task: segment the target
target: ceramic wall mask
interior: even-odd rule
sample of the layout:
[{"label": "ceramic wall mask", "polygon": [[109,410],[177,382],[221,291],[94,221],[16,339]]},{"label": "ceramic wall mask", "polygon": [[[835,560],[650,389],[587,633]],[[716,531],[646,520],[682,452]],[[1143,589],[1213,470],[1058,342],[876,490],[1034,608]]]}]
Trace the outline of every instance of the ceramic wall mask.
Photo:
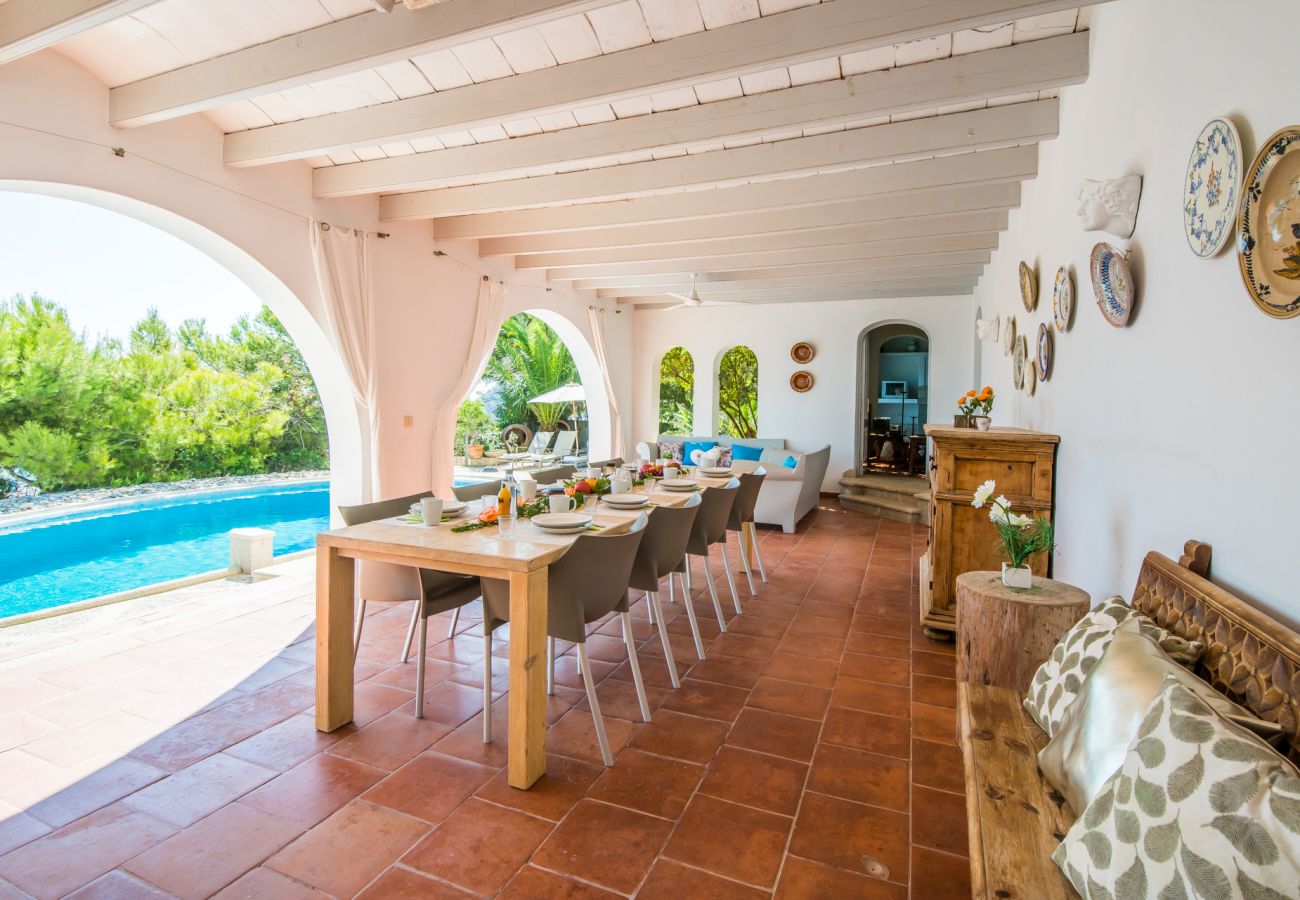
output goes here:
[{"label": "ceramic wall mask", "polygon": [[1141,192],[1142,178],[1135,174],[1114,179],[1104,180],[1084,179],[1077,194],[1080,203],[1077,212],[1084,231],[1103,231],[1125,239],[1131,237],[1134,230]]}]

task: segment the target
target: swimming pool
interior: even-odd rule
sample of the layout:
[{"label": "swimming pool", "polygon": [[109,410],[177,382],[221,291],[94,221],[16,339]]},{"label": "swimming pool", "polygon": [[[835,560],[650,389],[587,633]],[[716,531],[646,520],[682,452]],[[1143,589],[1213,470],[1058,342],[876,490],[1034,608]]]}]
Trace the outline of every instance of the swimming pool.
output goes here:
[{"label": "swimming pool", "polygon": [[327,481],[283,485],[257,486],[196,494],[144,498],[121,506],[71,512],[0,528],[0,619],[115,593],[227,567],[229,560],[229,530],[238,527],[265,527],[275,531],[274,552],[278,555],[314,547],[316,533],[329,528],[329,493]]}]

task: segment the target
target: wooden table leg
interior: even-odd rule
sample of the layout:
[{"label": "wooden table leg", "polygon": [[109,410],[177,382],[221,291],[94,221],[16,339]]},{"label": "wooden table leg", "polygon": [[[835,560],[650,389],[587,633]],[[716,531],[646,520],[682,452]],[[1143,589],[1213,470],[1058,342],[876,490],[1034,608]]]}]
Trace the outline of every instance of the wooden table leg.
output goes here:
[{"label": "wooden table leg", "polygon": [[751,571],[755,562],[753,554],[753,541],[749,529],[742,526],[739,532],[739,540],[740,552]]},{"label": "wooden table leg", "polygon": [[336,547],[318,545],[316,567],[316,726],[319,731],[331,732],[351,722],[353,718],[353,672],[354,662],[353,643],[355,560],[340,555]]},{"label": "wooden table leg", "polygon": [[510,578],[510,637],[508,757],[508,783],[514,788],[527,789],[545,772],[547,607],[548,569],[543,568],[529,573],[511,573]]}]

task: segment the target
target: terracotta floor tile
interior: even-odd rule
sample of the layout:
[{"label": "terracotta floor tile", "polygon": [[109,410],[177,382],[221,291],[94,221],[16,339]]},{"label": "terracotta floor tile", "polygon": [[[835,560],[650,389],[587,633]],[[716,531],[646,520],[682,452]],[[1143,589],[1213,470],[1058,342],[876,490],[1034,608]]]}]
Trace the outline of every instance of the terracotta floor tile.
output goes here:
[{"label": "terracotta floor tile", "polygon": [[625,893],[631,893],[642,881],[672,830],[671,822],[627,809],[583,799],[539,848],[532,860],[536,865]]},{"label": "terracotta floor tile", "polygon": [[371,788],[363,795],[363,799],[432,823],[441,821],[492,777],[497,771],[493,768],[434,752],[426,752],[416,757]]},{"label": "terracotta floor tile", "polygon": [[800,615],[807,615],[836,620],[841,626],[840,631],[842,636],[848,629],[848,625],[853,617],[853,606],[840,603],[822,601],[814,599],[807,599],[800,608]]},{"label": "terracotta floor tile", "polygon": [[841,657],[845,644],[843,639],[805,635],[787,634],[780,642],[777,649],[780,652],[826,660],[837,660]]},{"label": "terracotta floor tile", "polygon": [[829,702],[830,689],[768,677],[763,677],[756,684],[747,702],[747,706],[785,714],[820,720],[824,715]]},{"label": "terracotta floor tile", "polygon": [[87,814],[110,804],[148,785],[167,777],[167,773],[129,757],[124,757],[96,770],[43,800],[29,807],[27,812],[54,827],[66,825]]},{"label": "terracotta floor tile", "polygon": [[742,709],[749,694],[749,690],[690,679],[684,679],[679,689],[672,691],[662,704],[662,708],[726,722],[732,722]]},{"label": "terracotta floor tile", "polygon": [[[68,895],[64,900],[172,900],[173,896],[120,870],[114,870]],[[6,898],[4,890],[0,886],[0,898]],[[14,898],[19,896],[15,891]]]},{"label": "terracotta floor tile", "polygon": [[910,661],[912,648],[911,643],[907,638],[893,637],[857,632],[853,632],[848,637],[846,649],[851,652],[901,659]]},{"label": "terracotta floor tile", "polygon": [[657,754],[700,764],[709,763],[728,734],[729,726],[724,723],[691,715],[681,714],[662,708],[655,715],[652,722],[642,727],[628,746]]},{"label": "terracotta floor tile", "polygon": [[806,793],[801,806],[789,852],[819,862],[857,872],[864,872],[864,856],[876,861],[889,872],[885,880],[906,884],[909,864],[908,815],[901,813],[814,793]]},{"label": "terracotta floor tile", "polygon": [[[774,896],[775,900],[819,900],[823,898],[859,898],[863,900],[908,900],[908,889],[903,885],[868,877],[859,870],[855,872],[833,867],[791,855],[786,857],[781,876]],[[929,900],[927,895],[915,894],[916,900]]]},{"label": "terracotta floor tile", "polygon": [[801,597],[787,601],[779,598],[779,589],[767,584],[761,589],[759,597],[748,602],[745,607],[744,616],[778,620],[783,623],[788,623],[799,610]]},{"label": "terracotta floor tile", "polygon": [[324,733],[316,730],[314,714],[304,713],[290,718],[228,748],[225,752],[230,755],[281,772],[289,769],[353,733],[355,729],[348,726],[331,733]]},{"label": "terracotta floor tile", "polygon": [[305,827],[313,826],[358,796],[386,776],[384,771],[348,759],[321,753],[244,796],[241,802]]},{"label": "terracotta floor tile", "polygon": [[758,887],[769,887],[775,882],[792,823],[790,818],[697,794],[688,807],[664,851],[665,857]]},{"label": "terracotta floor tile", "polygon": [[326,895],[264,866],[252,870],[216,895],[215,900],[301,900],[325,900]]},{"label": "terracotta floor tile", "polygon": [[887,685],[850,678],[840,677],[832,691],[831,706],[907,718],[910,711],[910,692],[908,688]]},{"label": "terracotta floor tile", "polygon": [[0,858],[0,876],[39,900],[60,897],[98,878],[127,860],[171,835],[177,829],[172,824],[129,808],[119,803],[102,809],[16,849]]},{"label": "terracotta floor tile", "polygon": [[554,821],[561,819],[583,796],[600,775],[606,771],[603,767],[557,755],[549,754],[545,773],[529,790],[523,791],[511,787],[508,782],[508,772],[502,769],[477,791],[476,796],[481,799]]},{"label": "terracotta floor tile", "polygon": [[0,830],[0,856],[53,830],[52,826],[17,808],[1,802],[0,804]]},{"label": "terracotta floor tile", "polygon": [[836,677],[838,666],[835,661],[798,656],[782,652],[778,652],[773,654],[763,671],[764,675],[785,680],[827,688],[833,686]]},{"label": "terracotta floor tile", "polygon": [[346,805],[271,858],[265,865],[281,873],[331,894],[342,896],[354,895],[415,844],[430,829],[427,824],[382,807],[356,799]]},{"label": "terracotta floor tile", "polygon": [[768,660],[778,644],[777,638],[730,632],[721,635],[709,645],[708,651],[709,655],[717,655],[763,661]]},{"label": "terracotta floor tile", "polygon": [[619,755],[615,766],[605,770],[589,790],[587,796],[593,799],[673,820],[679,817],[704,774],[704,769],[700,766],[629,749]]},{"label": "terracotta floor tile", "polygon": [[762,637],[773,639],[778,638],[784,634],[788,625],[783,619],[750,614],[750,605],[747,604],[745,613],[732,619],[728,624],[728,629],[731,633]]},{"label": "terracotta floor tile", "polygon": [[732,747],[722,747],[699,789],[701,793],[735,803],[789,816],[795,815],[808,772],[808,766],[800,762]]},{"label": "terracotta floor tile", "polygon": [[955,660],[954,656],[920,650],[914,648],[912,652],[912,669],[914,673],[946,678],[955,678]]},{"label": "terracotta floor tile", "polygon": [[394,771],[450,732],[451,727],[428,718],[418,720],[413,715],[413,705],[399,708],[370,723],[337,743],[329,749],[330,754],[346,757],[358,762],[388,771]]},{"label": "terracotta floor tile", "polygon": [[415,871],[395,866],[388,869],[357,897],[367,900],[468,900],[476,895],[439,881]]},{"label": "terracotta floor tile", "polygon": [[[507,744],[505,737],[508,733],[508,702],[498,702],[493,705],[493,728],[494,742],[485,744],[482,740],[482,712],[476,715],[435,743],[430,749],[442,753],[493,767],[501,767],[507,765]],[[551,739],[548,735],[548,746]]]},{"label": "terracotta floor tile", "polygon": [[756,683],[766,665],[764,661],[721,656],[712,656],[695,664],[690,671],[690,677],[695,680],[728,685],[748,690]]},{"label": "terracotta floor tile", "polygon": [[828,712],[822,729],[821,740],[827,743],[903,759],[910,759],[911,748],[910,744],[911,724],[905,719],[853,710],[832,707]]},{"label": "terracotta floor tile", "polygon": [[913,778],[914,783],[959,794],[964,793],[963,762],[961,752],[956,746],[940,744],[913,738],[912,749]]},{"label": "terracotta floor tile", "polygon": [[922,896],[936,900],[965,900],[971,896],[969,860],[964,856],[957,856],[915,846],[912,850],[912,889],[915,896]]},{"label": "terracotta floor tile", "polygon": [[907,638],[910,625],[905,619],[875,615],[868,613],[859,613],[854,615],[850,625],[850,631],[890,637]]},{"label": "terracotta floor tile", "polygon": [[127,862],[123,868],[177,897],[198,899],[209,897],[262,862],[299,834],[301,830],[298,826],[239,803],[232,803]]},{"label": "terracotta floor tile", "polygon": [[123,802],[133,808],[182,827],[186,827],[277,776],[276,771],[223,754],[216,754],[128,796]]},{"label": "terracotta floor tile", "polygon": [[[602,758],[591,712],[574,708],[567,713],[547,731],[546,744],[548,752],[568,757],[596,765],[603,765]],[[606,716],[604,722],[611,753],[617,756],[642,726],[619,718]]]},{"label": "terracotta floor tile", "polygon": [[922,846],[958,855],[966,855],[969,851],[965,799],[962,795],[936,790],[919,785],[912,785],[912,840],[914,846]]},{"label": "terracotta floor tile", "polygon": [[552,823],[472,798],[444,820],[439,827],[402,858],[403,864],[479,893],[492,894],[501,888],[534,851],[552,828]]},{"label": "terracotta floor tile", "polygon": [[835,638],[843,638],[847,631],[847,625],[843,620],[826,618],[805,613],[801,611],[791,622],[788,628],[788,633],[792,635],[807,635],[816,637]]},{"label": "terracotta floor tile", "polygon": [[808,790],[814,791],[902,812],[909,810],[909,763],[905,760],[824,743],[818,746],[808,782]]},{"label": "terracotta floor tile", "polygon": [[945,678],[918,674],[914,674],[912,678],[912,697],[915,702],[936,706],[954,708],[956,704],[956,682],[951,678]]},{"label": "terracotta floor tile", "polygon": [[602,900],[618,898],[618,894],[532,866],[528,865],[521,869],[497,897],[501,900]]},{"label": "terracotta floor tile", "polygon": [[[643,680],[647,687],[671,688],[671,678],[668,672],[666,661],[661,655],[653,655],[638,647],[638,658]],[[628,663],[624,662],[611,671],[608,678],[620,681],[632,682],[631,668]],[[693,655],[685,660],[675,657],[674,661],[677,668],[679,679],[692,669]],[[654,648],[662,655],[661,644],[656,636],[647,649]]]},{"label": "terracotta floor tile", "polygon": [[769,896],[767,892],[732,881],[699,869],[686,866],[668,859],[661,858],[656,862],[637,895],[638,900],[738,900],[764,900]]},{"label": "terracotta floor tile", "polygon": [[916,738],[956,746],[957,741],[956,711],[951,708],[930,706],[925,704],[911,703],[912,734]]},{"label": "terracotta floor tile", "polygon": [[[368,680],[373,683],[402,689],[414,693],[417,673],[416,656],[413,649],[412,659],[406,664],[389,666]],[[447,660],[430,657],[426,659],[425,673],[425,691],[450,678],[462,668]],[[481,662],[473,670],[481,672]],[[430,634],[430,643],[434,637]]]},{"label": "terracotta floor tile", "polygon": [[[597,685],[597,697],[600,704],[602,715],[638,723],[643,721],[642,715],[634,683],[630,681],[615,680],[611,677],[605,679]],[[647,702],[652,712],[661,704],[670,689],[645,685]],[[574,704],[574,709],[590,714],[590,707],[584,694],[583,698]]]},{"label": "terracotta floor tile", "polygon": [[840,674],[846,677],[903,687],[908,687],[910,680],[910,668],[908,660],[846,652],[841,663]]},{"label": "terracotta floor tile", "polygon": [[445,681],[426,690],[424,711],[425,721],[452,727],[452,729],[483,710],[483,697],[481,689],[449,681]]},{"label": "terracotta floor tile", "polygon": [[730,745],[772,754],[807,763],[812,759],[821,723],[810,720],[762,710],[746,709],[740,714],[725,741]]}]

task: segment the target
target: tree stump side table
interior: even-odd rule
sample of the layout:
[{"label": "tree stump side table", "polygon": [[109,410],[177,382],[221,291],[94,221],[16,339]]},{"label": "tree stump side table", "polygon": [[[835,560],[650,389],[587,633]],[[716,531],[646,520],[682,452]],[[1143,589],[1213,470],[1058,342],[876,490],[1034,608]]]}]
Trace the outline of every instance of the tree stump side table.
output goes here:
[{"label": "tree stump side table", "polygon": [[957,677],[959,681],[1009,688],[1024,695],[1036,669],[1049,656],[1057,642],[1090,607],[1090,595],[1081,589],[1050,579],[1034,577],[1031,589],[1013,589],[1003,585],[999,572],[975,571],[962,574],[956,579]]}]

